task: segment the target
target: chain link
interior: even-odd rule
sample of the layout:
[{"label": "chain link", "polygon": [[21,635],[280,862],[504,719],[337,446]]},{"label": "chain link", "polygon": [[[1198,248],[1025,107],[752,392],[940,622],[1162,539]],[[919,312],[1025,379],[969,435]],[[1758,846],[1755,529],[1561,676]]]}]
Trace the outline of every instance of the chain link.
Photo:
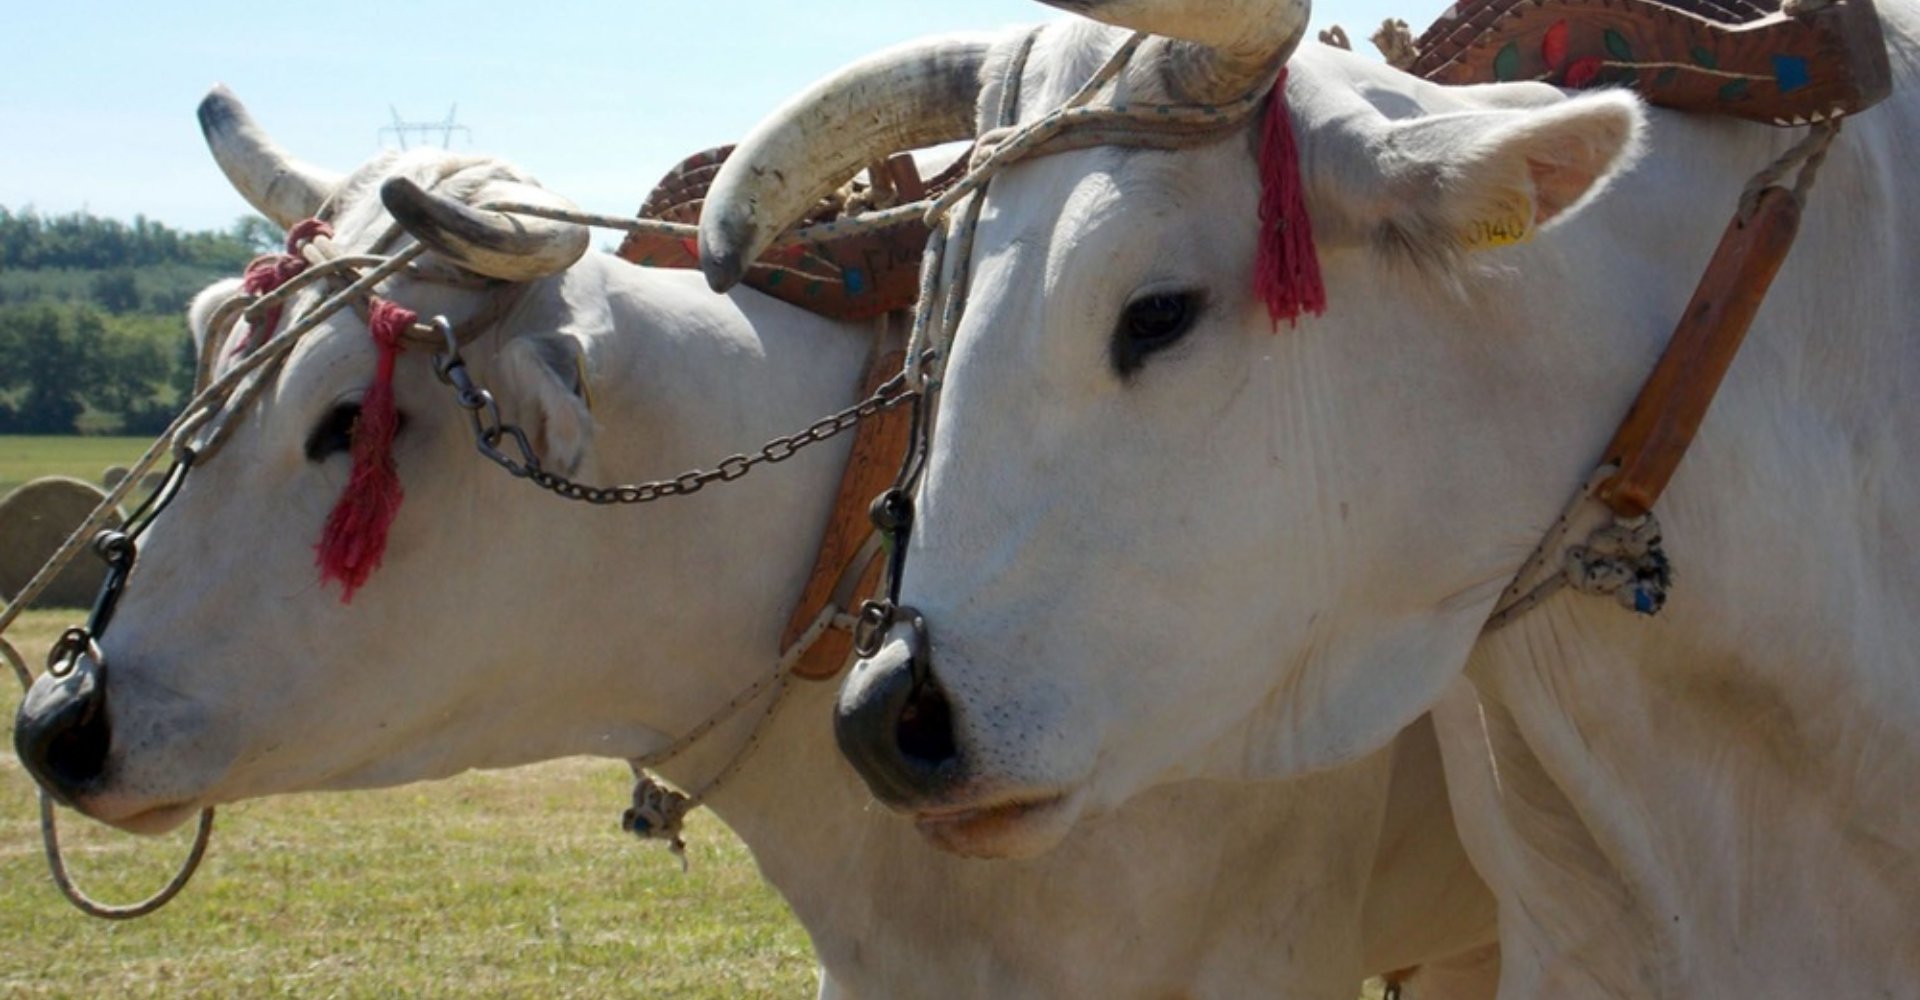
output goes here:
[{"label": "chain link", "polygon": [[[435,370],[441,381],[452,389],[457,404],[469,413],[478,452],[517,478],[525,479],[565,499],[598,505],[641,504],[697,493],[712,483],[738,481],[759,465],[782,463],[806,448],[831,439],[870,418],[916,400],[923,390],[908,389],[905,372],[889,379],[868,396],[852,406],[822,418],[798,432],[774,438],[753,453],[737,453],[719,460],[712,469],[693,469],[672,478],[641,483],[598,486],[580,483],[543,468],[524,430],[504,420],[494,396],[475,381],[451,335],[447,335],[447,351],[435,356]],[[435,328],[451,331],[445,317],[434,317]]]}]

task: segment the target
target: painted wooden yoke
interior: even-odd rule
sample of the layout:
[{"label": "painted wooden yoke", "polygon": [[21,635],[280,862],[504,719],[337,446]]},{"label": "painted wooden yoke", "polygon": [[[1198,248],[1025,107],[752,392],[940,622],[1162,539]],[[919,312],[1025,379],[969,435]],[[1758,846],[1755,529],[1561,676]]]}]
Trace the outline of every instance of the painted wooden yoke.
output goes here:
[{"label": "painted wooden yoke", "polygon": [[1436,82],[1454,84],[1532,80],[1578,89],[1599,86],[1631,86],[1653,104],[1683,110],[1727,115],[1782,126],[1807,124],[1861,111],[1890,94],[1891,76],[1879,17],[1868,0],[1817,0],[1783,5],[1755,0],[1460,0],[1420,36],[1410,73]]}]

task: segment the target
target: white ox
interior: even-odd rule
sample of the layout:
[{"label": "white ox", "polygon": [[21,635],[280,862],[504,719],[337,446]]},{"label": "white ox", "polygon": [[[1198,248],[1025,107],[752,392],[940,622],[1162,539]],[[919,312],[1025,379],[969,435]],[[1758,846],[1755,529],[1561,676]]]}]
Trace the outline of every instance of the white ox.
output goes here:
[{"label": "white ox", "polygon": [[[43,680],[37,710],[19,720],[35,774],[88,815],[134,831],[166,829],[206,805],[283,792],[382,786],[581,753],[623,759],[658,751],[773,668],[779,632],[807,573],[847,449],[835,443],[694,497],[621,512],[558,501],[476,457],[466,420],[420,356],[400,359],[398,465],[406,493],[384,564],[348,606],[315,579],[313,541],[347,474],[351,410],[375,363],[366,326],[345,312],[303,342],[229,443],[194,473],[144,541],[126,598],[105,637],[105,707]],[[832,685],[795,690],[738,772],[711,799],[806,926],[825,969],[823,995],[864,997],[1245,996],[1257,992],[1351,1000],[1362,975],[1471,949],[1491,940],[1492,903],[1453,836],[1430,730],[1323,780],[1359,790],[1328,810],[1333,795],[1195,782],[1158,791],[1072,838],[1048,859],[1018,866],[987,866],[941,854],[872,800],[831,744]],[[454,203],[401,199],[430,241],[500,251],[428,256],[427,267],[445,272],[455,260],[527,283],[521,304],[465,352],[513,420],[531,429],[548,466],[594,482],[672,474],[804,425],[851,402],[872,335],[864,325],[829,322],[748,290],[714,297],[693,273],[644,270],[596,253],[569,264],[581,241],[540,227],[525,235]],[[462,199],[544,198],[499,162],[425,151],[376,161],[344,180],[296,163],[272,146],[231,98],[217,92],[202,109],[210,143],[243,194],[285,226],[335,197],[341,246],[363,248],[391,222],[376,191],[399,176]],[[689,787],[705,783],[747,739],[751,708],[663,770]],[[461,319],[496,294],[403,280],[389,288],[394,301]],[[1449,996],[1489,996],[1483,948],[1431,984]],[[202,295],[198,316],[232,286]]]},{"label": "white ox", "polygon": [[[1252,285],[1260,183],[1247,140],[1173,152],[1086,148],[1024,161],[992,182],[972,259],[972,297],[953,344],[900,600],[924,614],[931,654],[916,665],[906,628],[849,679],[838,722],[844,743],[878,795],[949,848],[1026,857],[1172,777],[1295,779],[1372,753],[1432,709],[1468,854],[1499,897],[1504,995],[1518,997],[1917,996],[1920,989],[1920,513],[1920,207],[1911,178],[1920,156],[1920,12],[1911,0],[1882,0],[1895,83],[1892,99],[1846,124],[1813,189],[1800,237],[1693,449],[1658,509],[1679,580],[1666,611],[1650,620],[1569,591],[1495,634],[1481,635],[1495,599],[1590,470],[1666,340],[1748,177],[1799,138],[1788,131],[1644,108],[1624,92],[1571,94],[1540,84],[1444,89],[1348,53],[1312,45],[1292,57],[1287,91],[1329,303],[1325,316],[1274,331]],[[706,267],[719,286],[789,214],[787,204],[866,152],[837,143],[833,122],[881,120],[896,93],[820,93],[757,129],[719,179],[702,228]],[[1269,27],[1291,3],[1063,0],[1055,5],[1185,40],[1146,50],[1120,85],[1135,102],[1210,83],[1219,98],[1253,87],[1276,53]],[[1080,21],[1048,28],[1026,66],[1018,115],[1031,122],[1065,100],[1124,36]],[[1538,237],[1522,245],[1468,250],[1473,225],[1515,216]]]}]

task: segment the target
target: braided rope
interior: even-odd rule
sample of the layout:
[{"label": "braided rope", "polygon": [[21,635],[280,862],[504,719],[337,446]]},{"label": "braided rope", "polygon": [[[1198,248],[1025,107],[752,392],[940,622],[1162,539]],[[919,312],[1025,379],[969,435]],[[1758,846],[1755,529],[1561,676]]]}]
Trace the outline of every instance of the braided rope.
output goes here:
[{"label": "braided rope", "polygon": [[1798,169],[1792,192],[1796,200],[1804,204],[1833,141],[1838,135],[1843,119],[1835,118],[1813,124],[1805,135],[1770,164],[1754,174],[1741,193],[1739,204],[1739,217],[1743,222],[1750,221],[1757,210],[1762,192],[1769,187],[1775,186],[1791,170]]}]

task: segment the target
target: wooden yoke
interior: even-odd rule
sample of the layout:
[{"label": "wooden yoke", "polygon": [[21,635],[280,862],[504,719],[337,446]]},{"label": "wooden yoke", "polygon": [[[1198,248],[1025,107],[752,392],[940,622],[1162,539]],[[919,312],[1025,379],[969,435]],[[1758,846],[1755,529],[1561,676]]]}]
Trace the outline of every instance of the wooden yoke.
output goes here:
[{"label": "wooden yoke", "polygon": [[1788,189],[1769,186],[1761,191],[1751,218],[1743,222],[1737,215],[1727,228],[1665,350],[1605,452],[1603,464],[1618,465],[1618,471],[1600,484],[1595,495],[1619,517],[1638,517],[1648,513],[1677,468],[1706,413],[1797,233],[1801,212],[1800,200]]},{"label": "wooden yoke", "polygon": [[1435,82],[1453,84],[1534,80],[1575,88],[1629,85],[1653,104],[1696,112],[1728,115],[1780,126],[1801,125],[1862,111],[1891,93],[1891,75],[1880,21],[1871,0],[1802,0],[1781,5],[1777,0],[1459,0],[1416,43],[1418,54],[1408,71]]},{"label": "wooden yoke", "polygon": [[[789,650],[832,600],[849,573],[858,574],[857,582],[839,607],[850,613],[861,600],[876,592],[886,559],[871,557],[863,567],[854,565],[875,530],[867,513],[872,500],[890,486],[906,455],[912,418],[906,407],[896,407],[864,420],[858,427],[814,567],[781,639],[781,651]],[[808,680],[827,680],[839,675],[851,652],[853,635],[850,630],[827,629],[792,667],[794,675]],[[884,381],[903,370],[904,350],[879,350],[869,364],[861,389],[862,397],[875,392]]]}]

